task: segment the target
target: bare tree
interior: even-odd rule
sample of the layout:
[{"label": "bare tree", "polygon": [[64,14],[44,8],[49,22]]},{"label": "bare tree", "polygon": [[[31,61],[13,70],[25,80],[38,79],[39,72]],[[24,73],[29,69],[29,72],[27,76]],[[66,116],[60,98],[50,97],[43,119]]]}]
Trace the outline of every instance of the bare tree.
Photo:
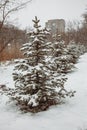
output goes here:
[{"label": "bare tree", "polygon": [[81,24],[80,21],[75,20],[73,21],[69,21],[67,24],[66,38],[66,42],[69,43],[71,41],[75,41],[77,44],[79,42],[79,38],[80,24]]},{"label": "bare tree", "polygon": [[[21,0],[23,1],[19,0],[18,1],[16,0],[0,0],[0,41],[1,39],[0,48],[0,54],[10,42],[14,40],[14,36],[10,38],[11,37],[9,37],[8,41],[5,37],[5,34],[4,36],[5,40],[6,39],[4,44],[3,44],[2,40],[3,41],[2,33],[4,33],[3,30],[3,26],[5,28],[4,24],[8,21],[8,19],[12,14],[13,13],[18,11],[19,10],[24,8],[28,3],[32,1],[33,0]],[[2,43],[3,45],[1,45]]]},{"label": "bare tree", "polygon": [[25,2],[23,2],[23,0],[22,1],[18,0],[20,1],[15,0],[11,1],[13,0],[0,0],[0,29],[1,29],[3,25],[6,21],[9,16],[13,13],[25,7],[28,3],[32,1],[33,0],[25,0]]}]

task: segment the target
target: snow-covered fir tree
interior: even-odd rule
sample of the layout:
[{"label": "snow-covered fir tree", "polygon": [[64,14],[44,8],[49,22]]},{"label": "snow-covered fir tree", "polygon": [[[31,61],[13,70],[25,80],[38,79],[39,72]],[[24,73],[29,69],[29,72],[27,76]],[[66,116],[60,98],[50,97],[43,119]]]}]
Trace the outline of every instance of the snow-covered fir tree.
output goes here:
[{"label": "snow-covered fir tree", "polygon": [[70,72],[74,69],[74,65],[71,61],[70,63],[71,55],[68,54],[68,50],[66,46],[64,41],[61,39],[61,35],[57,35],[59,36],[55,36],[54,39],[53,48],[54,46],[54,52],[53,56],[54,54],[53,62],[57,63],[56,64],[57,72],[60,73],[66,73]]},{"label": "snow-covered fir tree", "polygon": [[18,61],[16,61],[16,63],[14,71],[13,76],[15,83],[15,89],[11,89],[8,95],[14,100],[16,101],[16,104],[20,106],[20,109],[26,112],[37,112],[45,110],[50,106],[61,102],[62,98],[64,98],[67,96],[73,96],[74,92],[70,91],[69,93],[64,87],[64,83],[66,82],[67,78],[66,78],[56,71],[53,66],[56,64],[52,62],[49,61],[53,58],[49,55],[51,50],[52,50],[52,44],[49,42],[47,42],[46,37],[47,33],[48,33],[46,29],[41,29],[41,27],[39,24],[40,19],[39,21],[36,16],[34,21],[33,19],[34,26],[34,30],[31,34],[29,43],[25,43],[21,49],[21,52],[22,50],[25,57],[25,58]]},{"label": "snow-covered fir tree", "polygon": [[74,41],[70,41],[70,42],[67,46],[67,48],[68,52],[67,50],[68,55],[70,55],[71,56],[70,61],[71,62],[75,64],[78,60],[80,55],[84,54],[87,50],[86,46],[83,45],[79,43],[77,45]]}]

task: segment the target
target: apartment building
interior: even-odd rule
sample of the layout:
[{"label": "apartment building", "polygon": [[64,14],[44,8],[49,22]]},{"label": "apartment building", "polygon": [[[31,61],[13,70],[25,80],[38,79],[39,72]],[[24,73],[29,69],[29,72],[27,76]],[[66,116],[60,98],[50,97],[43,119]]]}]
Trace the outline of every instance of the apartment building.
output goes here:
[{"label": "apartment building", "polygon": [[65,32],[65,20],[63,19],[51,19],[53,20],[48,20],[45,24],[46,28],[50,29],[52,33],[53,34],[60,33],[60,34]]}]

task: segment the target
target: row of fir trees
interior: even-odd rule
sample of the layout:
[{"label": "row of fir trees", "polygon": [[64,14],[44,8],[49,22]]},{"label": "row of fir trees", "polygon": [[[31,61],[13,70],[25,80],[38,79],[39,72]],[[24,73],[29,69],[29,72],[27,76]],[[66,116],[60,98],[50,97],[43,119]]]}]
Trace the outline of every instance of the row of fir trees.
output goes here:
[{"label": "row of fir trees", "polygon": [[47,36],[51,34],[49,32],[46,28],[44,29],[43,30],[39,24],[40,20],[36,19],[38,18],[36,16],[35,19],[33,21],[34,25],[34,29],[31,33],[31,35],[28,43],[23,44],[21,50],[23,53],[25,58],[20,60],[17,60],[15,66],[13,74],[13,78],[15,83],[15,89],[10,89],[8,94],[11,98],[11,99],[16,101],[16,103],[22,111],[27,112],[32,112],[34,113],[46,110],[52,105],[55,105],[61,103],[63,98],[64,98],[67,96],[71,97],[74,96],[75,91],[67,91],[64,85],[67,79],[65,75],[66,72],[72,71],[72,68],[74,68],[74,65],[72,61],[71,60],[71,56],[73,56],[67,52],[69,52],[65,45],[63,41],[59,41],[57,40],[54,42],[49,41],[47,40]]}]

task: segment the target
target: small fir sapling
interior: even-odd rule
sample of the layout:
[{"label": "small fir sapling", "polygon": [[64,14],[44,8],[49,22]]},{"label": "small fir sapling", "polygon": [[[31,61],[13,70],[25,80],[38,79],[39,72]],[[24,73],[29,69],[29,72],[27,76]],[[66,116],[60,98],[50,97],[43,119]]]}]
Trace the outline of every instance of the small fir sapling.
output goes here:
[{"label": "small fir sapling", "polygon": [[62,41],[60,37],[62,36],[60,35],[56,36],[53,38],[55,39],[53,44],[54,50],[54,55],[53,53],[54,57],[54,61],[56,64],[58,73],[66,73],[71,72],[74,68],[74,64],[70,62],[71,57],[72,56],[68,54],[68,50],[66,46],[64,41]]},{"label": "small fir sapling", "polygon": [[74,64],[78,62],[79,56],[85,53],[86,51],[87,53],[87,50],[85,46],[80,43],[76,44],[74,41],[70,41],[70,42],[67,46],[67,48],[68,52],[67,50],[69,56],[70,54],[71,57],[70,62],[74,63]]}]

